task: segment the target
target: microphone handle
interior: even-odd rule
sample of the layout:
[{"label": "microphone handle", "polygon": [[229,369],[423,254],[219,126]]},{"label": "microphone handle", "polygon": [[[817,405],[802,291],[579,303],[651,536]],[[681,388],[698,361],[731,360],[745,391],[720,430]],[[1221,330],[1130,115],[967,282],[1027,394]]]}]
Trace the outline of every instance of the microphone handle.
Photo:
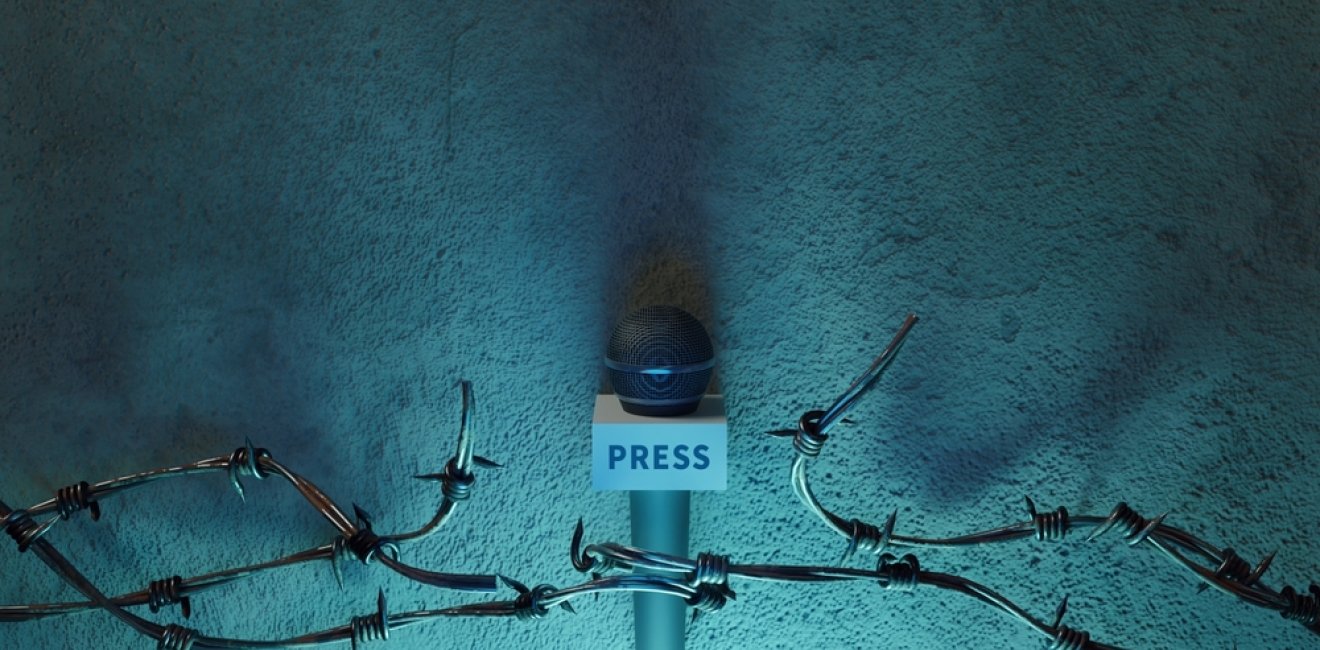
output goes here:
[{"label": "microphone handle", "polygon": [[[630,498],[632,546],[681,557],[688,557],[690,491],[631,491]],[[668,595],[634,592],[635,646],[637,650],[684,650],[687,604],[680,599]]]}]

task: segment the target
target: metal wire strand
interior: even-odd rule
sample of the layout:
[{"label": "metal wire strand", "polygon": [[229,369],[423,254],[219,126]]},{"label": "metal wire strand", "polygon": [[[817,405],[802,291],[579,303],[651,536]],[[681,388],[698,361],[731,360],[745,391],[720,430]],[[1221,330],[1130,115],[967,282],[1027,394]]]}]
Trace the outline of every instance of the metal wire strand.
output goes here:
[{"label": "metal wire strand", "polygon": [[[267,450],[255,448],[248,439],[243,446],[230,454],[183,466],[158,469],[93,485],[83,482],[60,489],[52,499],[38,505],[45,512],[56,512],[56,516],[39,526],[27,510],[12,510],[0,502],[0,524],[23,552],[32,546],[43,561],[92,600],[84,605],[104,608],[139,632],[155,638],[162,650],[188,650],[197,641],[208,647],[284,647],[279,642],[244,642],[199,636],[195,631],[180,626],[162,627],[127,612],[93,586],[40,538],[54,523],[86,508],[95,519],[100,517],[96,497],[168,476],[181,476],[212,471],[227,471],[232,487],[245,499],[241,477],[261,479],[275,473],[290,482],[340,533],[338,542],[306,552],[288,561],[249,566],[251,571],[328,556],[336,561],[349,551],[365,563],[375,558],[409,579],[433,586],[474,591],[495,591],[495,576],[472,576],[429,572],[394,561],[384,550],[398,552],[394,543],[375,534],[359,508],[359,525],[355,527],[322,490],[274,460]],[[153,611],[172,604],[182,604],[185,617],[191,614],[190,600],[184,595],[189,587],[181,577],[152,581],[145,590],[122,600],[148,604]],[[458,486],[447,489],[447,504],[470,493],[471,482],[465,479],[463,465],[473,463],[486,467],[498,467],[497,463],[471,455],[469,434],[460,441],[459,460],[448,467]],[[373,637],[388,627],[388,620],[382,617],[378,626],[368,625],[365,619],[342,629],[346,639],[351,627],[361,630],[362,638]],[[211,574],[209,587],[233,579],[240,571]],[[470,388],[465,385],[465,426],[470,403]],[[442,508],[434,525],[441,524],[448,509]],[[312,635],[307,642],[320,643],[323,635]]]},{"label": "metal wire strand", "polygon": [[486,468],[501,468],[500,464],[473,453],[474,441],[475,401],[470,381],[460,379],[459,384],[462,390],[462,408],[456,453],[446,464],[441,472],[416,475],[419,480],[440,482],[443,499],[430,520],[415,531],[388,535],[388,541],[399,543],[415,541],[431,535],[448,520],[459,503],[469,499],[475,485],[476,478],[472,470],[474,466]]},{"label": "metal wire strand", "polygon": [[[881,529],[857,519],[846,520],[824,509],[811,493],[806,474],[808,461],[819,456],[832,425],[838,423],[887,365],[915,318],[910,317],[888,348],[828,411],[808,411],[799,419],[797,431],[776,433],[794,437],[793,486],[801,500],[850,542],[844,560],[859,550],[880,555],[875,570],[769,565],[734,566],[727,556],[701,552],[695,561],[611,543],[582,548],[583,524],[579,519],[569,554],[577,570],[642,569],[665,571],[676,576],[639,575],[603,578],[596,574],[591,582],[561,590],[545,583],[531,589],[504,577],[519,594],[515,600],[482,603],[432,612],[413,612],[391,621],[381,591],[376,614],[351,618],[350,625],[284,642],[212,639],[180,625],[160,626],[128,613],[98,591],[41,538],[53,523],[86,509],[99,520],[97,497],[162,476],[226,470],[234,487],[243,498],[242,476],[261,479],[273,473],[287,479],[340,533],[332,543],[299,555],[297,561],[329,556],[342,588],[340,564],[350,553],[365,564],[376,559],[407,578],[426,584],[475,591],[495,591],[495,576],[462,576],[424,571],[398,562],[395,541],[422,535],[442,524],[454,502],[469,499],[474,482],[471,465],[497,466],[472,454],[469,426],[473,402],[469,383],[463,382],[464,410],[458,451],[441,474],[422,477],[441,481],[445,503],[429,525],[408,536],[384,537],[374,534],[368,515],[355,505],[356,526],[319,488],[274,460],[266,450],[253,447],[250,440],[231,454],[180,467],[156,470],[93,486],[84,481],[58,490],[54,499],[38,505],[39,511],[11,510],[0,502],[4,531],[17,542],[20,552],[30,548],[68,582],[93,600],[86,605],[103,608],[141,632],[157,639],[158,650],[190,650],[195,643],[204,647],[277,647],[351,640],[355,650],[359,642],[388,639],[389,631],[432,615],[514,616],[526,621],[545,617],[554,605],[572,611],[567,599],[578,595],[608,591],[642,591],[680,597],[698,612],[718,610],[736,596],[728,585],[730,574],[775,581],[804,582],[874,579],[885,589],[911,592],[919,583],[955,590],[1001,609],[1050,637],[1052,650],[1092,650],[1112,647],[1090,641],[1088,633],[1060,625],[1067,599],[1049,628],[997,593],[958,576],[923,571],[914,555],[897,556],[882,552],[891,546],[961,545],[1035,536],[1040,541],[1062,540],[1073,523],[1065,507],[1041,514],[1028,496],[1029,522],[945,541],[893,536],[896,511]],[[1255,585],[1274,557],[1271,553],[1253,570],[1232,548],[1220,550],[1176,528],[1161,525],[1165,514],[1148,521],[1122,502],[1106,518],[1081,516],[1077,522],[1098,525],[1088,541],[1117,528],[1130,546],[1145,542],[1198,574],[1204,581],[1258,606],[1268,607],[1320,634],[1320,588],[1313,583],[1305,595],[1288,586],[1280,593]],[[135,595],[154,611],[180,603],[185,617],[190,617],[189,584],[178,576],[150,582],[145,595]],[[1171,543],[1196,552],[1218,566],[1214,571],[1183,558]],[[235,578],[224,573],[211,575],[210,586]],[[39,525],[32,516],[53,511],[58,515]]]},{"label": "metal wire strand", "polygon": [[[103,594],[47,541],[38,535],[28,540],[31,544],[33,553],[65,582],[76,589],[98,606],[142,634],[158,638],[163,630],[159,625],[136,616],[122,609]],[[10,523],[21,521],[28,518],[25,512],[12,510],[0,499],[0,516],[3,516],[7,530]],[[52,519],[48,526],[57,519]]]},{"label": "metal wire strand", "polygon": [[852,409],[858,399],[871,388],[892,360],[907,335],[918,319],[915,314],[908,314],[894,337],[863,374],[857,378],[820,418],[819,422],[821,435],[825,434]]},{"label": "metal wire strand", "polygon": [[[1206,584],[1254,605],[1282,612],[1285,616],[1301,620],[1313,631],[1320,633],[1320,592],[1300,596],[1293,588],[1281,594],[1258,582],[1276,555],[1271,552],[1254,569],[1231,549],[1221,549],[1183,530],[1162,524],[1168,512],[1148,520],[1124,503],[1119,503],[1107,517],[1080,516],[1075,518],[1062,506],[1051,512],[1039,512],[1031,498],[1025,498],[1030,517],[1027,522],[952,538],[936,539],[892,535],[892,516],[884,531],[859,519],[846,519],[826,509],[812,491],[808,476],[810,461],[819,456],[832,426],[841,420],[887,365],[915,319],[909,318],[886,350],[872,364],[827,411],[809,411],[800,417],[797,429],[769,432],[776,437],[792,437],[795,452],[790,481],[795,495],[818,518],[849,541],[842,560],[846,561],[858,550],[881,553],[888,547],[931,548],[957,547],[1007,541],[1034,536],[1039,541],[1062,541],[1075,523],[1097,526],[1087,538],[1090,542],[1116,528],[1129,546],[1150,546],[1194,573]],[[1111,647],[1087,641],[1085,633],[1033,623],[1044,633],[1055,638],[1055,647],[1061,650]],[[1211,563],[1210,569],[1189,559],[1178,551],[1183,549]],[[756,568],[768,578],[781,572],[765,567]],[[978,591],[963,584],[958,588],[982,598]],[[888,570],[883,555],[879,572]],[[990,598],[990,602],[1004,608],[1004,604]],[[1020,617],[1023,613],[1005,608]],[[901,580],[894,586],[907,586]]]},{"label": "metal wire strand", "polygon": [[76,484],[60,488],[56,494],[55,508],[62,520],[67,520],[75,513],[85,509],[89,511],[93,521],[98,521],[102,515],[99,505],[92,496],[92,487],[88,482],[82,481]]},{"label": "metal wire strand", "polygon": [[[278,559],[223,570],[188,578],[181,579],[177,587],[172,585],[149,586],[145,589],[112,597],[110,601],[121,607],[150,604],[152,588],[160,591],[162,605],[168,606],[174,598],[164,595],[173,591],[181,595],[180,601],[184,606],[184,617],[190,616],[190,596],[264,571],[298,564],[327,557],[333,545],[327,544]],[[87,601],[25,605],[21,606],[0,606],[0,621],[20,621],[67,614],[97,608],[97,603]],[[172,583],[174,578],[158,582]]]}]

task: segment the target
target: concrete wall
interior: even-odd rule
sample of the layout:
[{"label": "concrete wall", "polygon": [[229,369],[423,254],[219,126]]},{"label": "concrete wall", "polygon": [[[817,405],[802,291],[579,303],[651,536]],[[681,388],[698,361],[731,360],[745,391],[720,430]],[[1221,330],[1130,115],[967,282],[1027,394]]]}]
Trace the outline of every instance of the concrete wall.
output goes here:
[{"label": "concrete wall", "polygon": [[[731,427],[729,490],[693,499],[693,549],[729,553],[737,563],[832,564],[844,545],[795,501],[788,482],[789,444],[761,435],[831,401],[883,346],[908,310],[923,318],[880,386],[830,442],[813,470],[821,498],[838,513],[879,523],[897,507],[901,534],[950,535],[1024,520],[1023,498],[1101,516],[1121,500],[1256,559],[1278,548],[1270,585],[1319,581],[1320,441],[1320,19],[1312,3],[999,3],[751,2],[729,3],[72,3],[19,0],[0,7],[0,498],[15,507],[47,499],[59,486],[227,453],[250,437],[347,504],[358,501],[389,531],[423,523],[438,491],[409,477],[438,470],[453,451],[460,376],[473,380],[481,408],[478,451],[509,466],[481,475],[477,493],[442,534],[407,551],[406,560],[440,570],[504,573],[531,584],[580,582],[565,557],[573,524],[585,516],[589,539],[627,541],[627,497],[589,490],[589,426],[607,329],[632,305],[672,301],[700,315],[716,338]],[[1069,624],[1126,647],[1311,647],[1315,638],[1299,626],[1215,592],[1198,594],[1190,574],[1113,536],[1087,544],[1076,534],[1068,542],[920,553],[924,566],[984,582],[1044,619],[1070,593]],[[278,555],[328,541],[334,532],[278,481],[250,484],[245,506],[218,476],[157,485],[106,502],[103,522],[77,518],[49,537],[110,593]],[[690,648],[1034,647],[1042,637],[972,599],[932,589],[897,595],[868,584],[782,586],[737,580],[738,601],[693,625]],[[378,566],[351,566],[340,594],[326,565],[258,577],[196,598],[191,626],[219,635],[273,639],[337,625],[372,611],[379,586],[397,611],[486,600],[405,583]],[[631,599],[601,596],[539,622],[453,620],[397,631],[388,648],[622,648],[631,642]],[[152,647],[101,612],[0,628],[2,647]],[[0,604],[73,598],[33,556],[1,553]]]}]

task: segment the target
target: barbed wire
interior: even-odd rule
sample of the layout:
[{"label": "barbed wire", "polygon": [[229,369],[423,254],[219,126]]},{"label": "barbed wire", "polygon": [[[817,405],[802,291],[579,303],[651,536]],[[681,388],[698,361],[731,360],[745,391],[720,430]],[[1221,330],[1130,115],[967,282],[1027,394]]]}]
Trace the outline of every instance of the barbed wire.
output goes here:
[{"label": "barbed wire", "polygon": [[[93,484],[84,481],[58,490],[54,497],[25,509],[12,509],[0,501],[0,526],[16,543],[20,552],[32,551],[64,579],[85,595],[88,601],[7,606],[0,606],[0,622],[16,622],[103,608],[158,642],[158,647],[180,650],[196,647],[281,647],[282,642],[247,641],[206,637],[180,626],[161,626],[131,614],[123,608],[146,604],[153,613],[178,603],[185,618],[191,617],[191,598],[203,591],[266,571],[329,558],[337,581],[342,588],[341,563],[350,556],[366,564],[377,561],[414,582],[460,591],[497,592],[497,576],[446,573],[422,569],[398,560],[399,544],[428,536],[450,519],[459,502],[468,499],[475,482],[473,466],[496,468],[498,464],[473,454],[472,412],[474,404],[470,382],[461,381],[463,404],[457,451],[441,474],[418,476],[425,481],[440,481],[442,500],[431,520],[413,532],[382,536],[374,532],[370,516],[354,503],[352,521],[318,486],[280,463],[265,449],[254,447],[250,440],[227,456],[219,456],[184,465],[151,470]],[[224,471],[241,500],[247,500],[242,478],[283,477],[339,532],[332,542],[273,560],[187,578],[176,576],[150,582],[144,590],[112,597],[105,596],[43,538],[55,524],[85,510],[97,521],[102,515],[101,504],[108,497],[164,479]],[[293,645],[344,640],[372,640],[381,629],[358,619],[349,626],[286,642]],[[50,515],[42,524],[35,519]]]},{"label": "barbed wire", "polygon": [[[1026,496],[1027,521],[950,538],[928,538],[896,534],[897,510],[878,526],[857,518],[845,519],[823,506],[811,488],[807,467],[822,452],[833,426],[850,422],[846,416],[890,364],[917,319],[909,314],[889,345],[828,409],[805,412],[794,429],[770,432],[779,437],[791,437],[795,453],[790,476],[792,490],[806,507],[847,541],[838,567],[733,563],[728,556],[706,552],[690,559],[611,542],[583,545],[584,525],[579,519],[569,548],[572,566],[592,579],[561,589],[545,583],[530,587],[508,576],[439,573],[406,564],[399,560],[400,545],[433,535],[473,493],[475,467],[496,468],[500,465],[472,453],[475,404],[470,383],[462,380],[462,413],[457,451],[440,472],[415,477],[441,483],[441,502],[429,521],[413,531],[390,535],[375,533],[370,515],[355,503],[352,519],[319,488],[248,441],[231,454],[91,484],[84,481],[59,489],[54,497],[26,509],[11,509],[0,500],[0,524],[22,552],[30,551],[89,600],[82,602],[0,606],[0,622],[16,622],[101,608],[157,643],[157,650],[251,647],[305,647],[349,641],[352,646],[388,639],[391,631],[442,617],[510,617],[522,620],[544,619],[556,608],[575,613],[570,600],[586,594],[645,592],[680,598],[698,614],[717,611],[737,597],[729,582],[732,577],[783,583],[822,583],[868,579],[888,591],[912,591],[923,585],[970,596],[1044,634],[1051,650],[1121,650],[1092,640],[1089,633],[1062,624],[1069,598],[1063,597],[1050,624],[1037,618],[992,589],[961,576],[928,571],[913,553],[898,555],[890,550],[956,548],[1032,538],[1046,542],[1061,542],[1075,526],[1091,526],[1090,542],[1114,530],[1132,547],[1151,547],[1202,578],[1201,590],[1212,587],[1257,606],[1267,608],[1320,634],[1320,588],[1313,583],[1305,594],[1288,585],[1277,591],[1260,581],[1275,556],[1272,552],[1254,567],[1231,548],[1222,549],[1190,533],[1163,523],[1167,513],[1148,520],[1122,502],[1106,516],[1072,515],[1065,507],[1043,512]],[[283,478],[338,531],[332,542],[276,559],[188,578],[176,575],[150,582],[144,590],[112,597],[105,596],[43,537],[54,525],[84,511],[99,521],[105,498],[158,480],[223,471],[242,500],[247,499],[242,479]],[[211,637],[179,624],[158,625],[124,609],[146,604],[152,612],[178,604],[185,619],[191,616],[191,599],[203,591],[263,572],[328,559],[337,583],[343,589],[342,563],[352,558],[366,564],[378,562],[414,582],[460,591],[495,592],[501,583],[516,594],[515,598],[390,614],[383,591],[378,592],[376,612],[351,618],[345,625],[284,640],[249,640]],[[859,553],[877,556],[874,570],[841,566]]]},{"label": "barbed wire", "polygon": [[[1320,588],[1313,583],[1305,595],[1288,585],[1278,592],[1259,581],[1277,554],[1272,552],[1254,567],[1230,548],[1220,548],[1189,532],[1163,523],[1169,512],[1147,520],[1123,501],[1106,516],[1086,515],[1074,516],[1063,506],[1052,512],[1038,513],[1035,502],[1026,496],[1029,520],[951,538],[928,538],[895,534],[897,511],[892,512],[881,527],[853,518],[848,520],[826,508],[812,490],[806,469],[822,452],[831,428],[843,420],[861,395],[870,389],[892,360],[917,318],[909,313],[896,335],[866,371],[825,411],[811,410],[800,416],[796,430],[771,431],[768,435],[791,438],[795,454],[790,473],[790,482],[801,503],[847,541],[843,555],[845,561],[858,552],[882,554],[889,548],[933,549],[973,546],[1031,538],[1041,541],[1061,541],[1074,526],[1094,526],[1086,541],[1093,541],[1111,531],[1117,531],[1130,547],[1152,547],[1174,562],[1196,574],[1202,581],[1201,591],[1210,586],[1253,605],[1279,612],[1285,618],[1298,621],[1310,631],[1320,635]],[[1053,647],[1069,649],[1097,647],[1076,632],[1060,636]],[[1206,561],[1208,565],[1199,564],[1193,557]]]}]

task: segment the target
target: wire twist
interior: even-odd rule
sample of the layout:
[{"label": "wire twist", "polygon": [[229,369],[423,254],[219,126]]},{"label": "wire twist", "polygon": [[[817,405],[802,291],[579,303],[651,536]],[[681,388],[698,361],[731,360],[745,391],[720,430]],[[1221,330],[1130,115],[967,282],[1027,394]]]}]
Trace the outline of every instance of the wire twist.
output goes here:
[{"label": "wire twist", "polygon": [[1058,541],[1063,539],[1070,528],[1069,514],[1066,508],[1061,506],[1056,511],[1044,513],[1038,513],[1034,502],[1030,497],[1026,497],[1026,502],[1037,541]]},{"label": "wire twist", "polygon": [[265,458],[270,458],[270,453],[265,448],[254,448],[250,439],[245,439],[245,446],[237,449],[231,454],[228,464],[229,477],[231,484],[237,492],[241,499],[245,500],[245,491],[240,480],[243,477],[250,477],[260,480],[266,477],[267,473],[261,466],[259,460]]},{"label": "wire twist", "polygon": [[623,569],[630,569],[630,566],[611,557],[605,556],[594,556],[584,551],[579,555],[580,561],[575,561],[574,565],[579,571],[584,572],[591,571],[593,577],[598,577],[613,571]]},{"label": "wire twist", "polygon": [[1121,531],[1128,545],[1135,546],[1146,540],[1161,524],[1167,513],[1162,514],[1148,521],[1133,510],[1124,502],[1120,502],[1114,509],[1106,520],[1088,537],[1088,541],[1092,541],[1116,526]]},{"label": "wire twist", "polygon": [[728,556],[705,552],[698,553],[692,580],[692,586],[699,586],[704,584],[719,585],[727,585],[729,576],[730,564]]},{"label": "wire twist", "polygon": [[1066,626],[1057,626],[1056,631],[1047,650],[1086,650],[1096,647],[1091,642],[1089,633],[1080,630],[1076,630]]},{"label": "wire twist", "polygon": [[880,555],[876,570],[879,577],[879,584],[885,589],[908,592],[913,591],[920,582],[920,567],[917,558],[912,554],[906,554],[900,559],[889,553]]},{"label": "wire twist", "polygon": [[613,569],[619,568],[611,558],[594,556],[584,551],[579,552],[575,545],[571,552],[572,563],[575,569],[584,573],[590,571],[597,577]]},{"label": "wire twist", "polygon": [[389,617],[387,612],[385,596],[382,590],[378,592],[377,611],[371,615],[357,616],[350,618],[351,646],[353,650],[357,650],[358,644],[378,640],[389,640]]},{"label": "wire twist", "polygon": [[388,636],[388,629],[380,620],[376,614],[352,617],[350,622],[352,647],[356,649],[360,643],[378,640],[386,640]]},{"label": "wire twist", "polygon": [[609,556],[594,556],[581,547],[584,536],[584,521],[580,518],[577,523],[572,539],[570,549],[570,557],[572,564],[577,571],[584,572],[591,571],[594,578],[598,578],[603,574],[615,569],[622,568],[621,564]]},{"label": "wire twist", "polygon": [[1301,594],[1291,586],[1285,586],[1280,595],[1287,601],[1287,605],[1281,612],[1282,617],[1289,620],[1294,620],[1311,629],[1320,632],[1320,587],[1313,583],[1309,588],[1307,594]]},{"label": "wire twist", "polygon": [[183,580],[181,576],[176,575],[169,578],[151,581],[148,586],[147,592],[150,611],[154,613],[165,607],[175,604],[180,604],[183,616],[188,619],[191,613],[190,598],[182,594]]},{"label": "wire twist", "polygon": [[708,613],[716,611],[724,607],[728,600],[733,597],[733,593],[726,585],[710,584],[701,584],[696,587],[696,592],[684,601],[698,612]]},{"label": "wire twist", "polygon": [[798,423],[798,427],[793,439],[793,445],[798,454],[804,457],[811,458],[818,457],[829,435],[819,432],[819,419],[825,415],[824,411],[814,410],[803,414]]},{"label": "wire twist", "polygon": [[375,534],[372,528],[371,518],[359,505],[353,504],[358,529],[348,538],[345,544],[364,565],[369,563],[383,549],[391,550],[397,558],[398,552],[398,546],[393,542],[388,541]]},{"label": "wire twist", "polygon": [[556,591],[556,587],[546,584],[542,584],[521,593],[514,601],[514,614],[517,619],[526,621],[544,618],[548,614],[549,608],[542,602],[546,596]]},{"label": "wire twist", "polygon": [[86,481],[82,481],[77,484],[63,487],[57,491],[55,507],[62,520],[68,520],[72,514],[85,509],[89,510],[92,520],[96,521],[100,519],[101,513],[99,505],[91,495],[91,486]]},{"label": "wire twist", "polygon": [[345,545],[363,564],[369,564],[376,554],[380,552],[382,548],[389,545],[368,527],[358,529],[353,535],[346,540]]},{"label": "wire twist", "polygon": [[1225,548],[1223,552],[1223,560],[1214,574],[1219,577],[1237,582],[1248,587],[1255,585],[1269,567],[1275,556],[1274,552],[1268,555],[1253,569],[1233,548]]},{"label": "wire twist", "polygon": [[1244,582],[1249,576],[1251,570],[1250,566],[1233,548],[1229,547],[1222,550],[1223,560],[1215,572],[1215,575],[1221,578],[1240,582]]},{"label": "wire twist", "polygon": [[469,498],[475,483],[474,474],[458,469],[457,456],[449,460],[444,469],[442,481],[442,494],[447,498],[453,501],[463,501]]},{"label": "wire twist", "polygon": [[5,519],[4,524],[5,532],[16,541],[19,552],[25,552],[31,544],[41,537],[49,527],[36,524],[25,509],[13,510]]},{"label": "wire twist", "polygon": [[157,644],[157,650],[191,650],[197,635],[198,631],[175,624],[165,625]]},{"label": "wire twist", "polygon": [[857,551],[873,554],[881,554],[889,545],[892,537],[897,511],[895,511],[888,519],[883,529],[855,518],[850,521],[849,543],[841,560],[846,561]]},{"label": "wire twist", "polygon": [[694,616],[699,612],[713,612],[723,608],[727,601],[736,597],[728,583],[730,568],[729,556],[705,552],[698,554],[690,583],[695,589],[695,593],[684,601],[696,610]]}]

